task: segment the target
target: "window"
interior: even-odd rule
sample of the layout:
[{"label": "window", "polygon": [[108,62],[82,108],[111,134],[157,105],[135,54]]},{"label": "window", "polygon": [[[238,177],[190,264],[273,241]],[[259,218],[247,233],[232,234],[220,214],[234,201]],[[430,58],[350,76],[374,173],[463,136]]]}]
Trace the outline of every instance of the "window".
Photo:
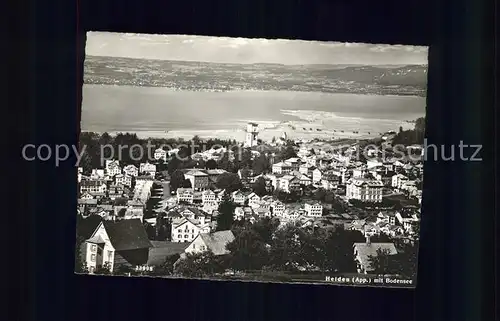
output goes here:
[{"label": "window", "polygon": [[112,260],[113,252],[114,251],[108,250],[107,253],[108,261],[111,261]]},{"label": "window", "polygon": [[91,256],[91,261],[94,262],[95,262],[96,258],[96,256],[97,255],[93,254]]},{"label": "window", "polygon": [[185,236],[184,234],[184,238],[188,239],[186,238],[190,237],[186,234]]},{"label": "window", "polygon": [[91,251],[94,252],[96,251],[97,247],[94,243],[91,247]]},{"label": "window", "polygon": [[97,254],[100,255],[102,255],[102,249],[99,247],[97,250]]},{"label": "window", "polygon": [[178,229],[178,232],[181,233],[183,231],[180,229]]},{"label": "window", "polygon": [[183,237],[182,236],[180,233],[178,236],[179,239]]},{"label": "window", "polygon": [[92,265],[90,268],[89,266],[89,272],[92,273],[93,273],[95,269]]}]

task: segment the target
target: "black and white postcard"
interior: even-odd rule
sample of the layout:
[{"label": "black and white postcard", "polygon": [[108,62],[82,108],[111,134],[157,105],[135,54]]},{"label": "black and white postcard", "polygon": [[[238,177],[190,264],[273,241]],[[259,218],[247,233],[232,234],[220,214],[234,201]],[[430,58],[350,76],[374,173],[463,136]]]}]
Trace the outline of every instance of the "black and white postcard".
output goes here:
[{"label": "black and white postcard", "polygon": [[86,42],[82,96],[75,265],[77,274],[135,276],[265,282],[330,284],[356,286],[415,287],[422,199],[427,79],[427,47],[399,45],[306,41],[302,40],[230,38],[187,35],[161,35],[88,32]]}]

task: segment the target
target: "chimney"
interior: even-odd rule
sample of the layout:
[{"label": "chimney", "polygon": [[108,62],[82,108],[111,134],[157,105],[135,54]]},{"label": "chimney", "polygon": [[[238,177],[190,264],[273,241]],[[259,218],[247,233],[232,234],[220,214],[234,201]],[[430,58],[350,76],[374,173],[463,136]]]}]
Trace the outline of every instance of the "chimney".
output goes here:
[{"label": "chimney", "polygon": [[371,245],[370,235],[368,234],[365,235],[366,240],[366,244],[369,245]]}]

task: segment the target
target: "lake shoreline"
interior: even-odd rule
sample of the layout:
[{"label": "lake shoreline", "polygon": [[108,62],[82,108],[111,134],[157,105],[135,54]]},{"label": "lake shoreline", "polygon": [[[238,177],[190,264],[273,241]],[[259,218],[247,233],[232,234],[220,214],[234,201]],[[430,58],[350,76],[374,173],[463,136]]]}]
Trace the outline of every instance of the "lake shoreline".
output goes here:
[{"label": "lake shoreline", "polygon": [[281,138],[285,133],[289,139],[368,139],[378,137],[383,133],[391,130],[398,131],[400,127],[411,129],[414,125],[410,122],[425,115],[425,100],[419,97],[397,96],[374,96],[355,94],[338,94],[315,92],[275,91],[256,91],[206,92],[178,91],[161,87],[148,87],[85,85],[83,89],[82,116],[81,125],[82,131],[115,133],[124,132],[135,133],[142,138],[182,138],[188,140],[193,137],[230,139],[242,142],[245,138],[245,129],[248,122],[259,123],[259,138],[265,141]]}]

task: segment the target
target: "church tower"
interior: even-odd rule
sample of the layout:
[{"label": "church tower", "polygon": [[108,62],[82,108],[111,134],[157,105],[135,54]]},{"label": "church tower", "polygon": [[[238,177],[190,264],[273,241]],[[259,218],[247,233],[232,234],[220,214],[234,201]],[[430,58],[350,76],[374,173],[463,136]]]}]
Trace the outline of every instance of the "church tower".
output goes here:
[{"label": "church tower", "polygon": [[258,125],[259,124],[253,123],[248,123],[247,125],[245,143],[244,147],[250,147],[257,146],[257,137],[259,132]]}]

